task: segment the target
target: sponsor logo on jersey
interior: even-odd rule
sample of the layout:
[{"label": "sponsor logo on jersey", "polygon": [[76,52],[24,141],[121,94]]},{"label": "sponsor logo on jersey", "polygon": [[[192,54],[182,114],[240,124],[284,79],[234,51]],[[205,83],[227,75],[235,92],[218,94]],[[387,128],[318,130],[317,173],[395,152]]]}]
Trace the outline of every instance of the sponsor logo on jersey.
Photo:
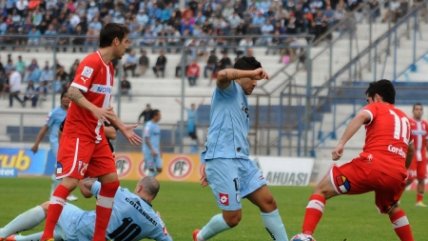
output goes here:
[{"label": "sponsor logo on jersey", "polygon": [[85,66],[82,71],[81,74],[81,76],[83,76],[87,78],[90,78],[92,76],[94,69],[88,66]]},{"label": "sponsor logo on jersey", "polygon": [[392,153],[396,154],[402,157],[402,158],[406,158],[406,152],[402,149],[404,148],[394,146],[392,145],[388,145],[388,151]]},{"label": "sponsor logo on jersey", "polygon": [[222,205],[227,206],[229,205],[229,195],[225,193],[219,193],[219,200]]},{"label": "sponsor logo on jersey", "polygon": [[111,94],[112,90],[111,86],[95,84],[93,84],[90,90],[90,91],[101,94]]}]

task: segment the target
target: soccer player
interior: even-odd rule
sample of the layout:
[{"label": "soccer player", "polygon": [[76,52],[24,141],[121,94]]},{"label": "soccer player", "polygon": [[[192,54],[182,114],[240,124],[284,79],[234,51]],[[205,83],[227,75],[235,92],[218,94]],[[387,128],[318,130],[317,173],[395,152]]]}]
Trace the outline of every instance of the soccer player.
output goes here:
[{"label": "soccer player", "polygon": [[[61,95],[61,106],[53,109],[49,114],[45,125],[40,129],[38,133],[35,141],[31,149],[35,153],[37,152],[41,141],[42,141],[48,131],[50,130],[49,139],[51,150],[54,156],[55,160],[57,160],[58,149],[59,143],[59,139],[58,132],[61,124],[64,120],[71,100],[67,97],[66,92],[62,92]],[[51,195],[60,182],[60,181],[55,178],[55,173],[52,176],[52,182],[50,195]],[[68,201],[73,201],[77,200],[77,197],[71,194],[67,198]]]},{"label": "soccer player", "polygon": [[418,180],[416,202],[416,206],[421,207],[426,207],[426,204],[423,203],[423,198],[424,194],[426,173],[427,163],[426,150],[427,146],[428,130],[428,123],[424,120],[422,120],[423,112],[423,107],[421,103],[415,103],[413,106],[413,119],[410,119],[411,133],[414,141],[413,145],[415,150],[414,152],[413,159],[408,171],[408,176],[407,185],[409,185],[416,179]]},{"label": "soccer player", "polygon": [[199,241],[208,240],[214,236],[238,225],[241,219],[241,198],[247,198],[260,209],[263,222],[272,240],[283,241],[288,241],[284,225],[282,221],[274,199],[261,172],[249,158],[249,145],[247,137],[249,130],[249,117],[247,95],[251,95],[259,80],[267,79],[268,75],[257,60],[253,57],[243,57],[238,59],[233,68],[224,69],[218,72],[216,82],[217,86],[212,97],[209,129],[205,149],[202,153],[201,158],[205,164],[202,179],[202,186],[209,184],[211,189],[222,212],[212,217],[210,221],[200,230],[196,229],[193,233],[193,241]]},{"label": "soccer player", "polygon": [[[203,98],[200,103],[196,105],[195,103],[191,103],[191,104],[190,108],[185,108],[185,109],[187,113],[187,129],[188,135],[193,141],[194,142],[191,147],[191,152],[194,153],[198,151],[199,142],[197,134],[197,122],[198,120],[197,111],[200,105],[203,104],[204,100]],[[176,99],[176,101],[179,105],[183,106],[183,103],[178,99]]]},{"label": "soccer player", "polygon": [[161,113],[158,109],[154,109],[151,113],[151,119],[145,124],[143,133],[144,139],[143,149],[144,159],[145,164],[144,167],[147,176],[155,176],[162,172],[162,162],[160,150],[160,128],[158,124],[161,118]]},{"label": "soccer player", "polygon": [[414,239],[408,219],[404,211],[399,207],[398,202],[405,186],[406,170],[411,160],[412,151],[410,131],[410,122],[404,112],[394,106],[395,98],[395,90],[393,84],[388,80],[384,79],[370,83],[366,93],[368,103],[349,124],[334,150],[332,152],[332,160],[338,160],[342,156],[345,145],[361,126],[365,124],[366,132],[365,143],[362,152],[355,159],[341,166],[333,166],[327,174],[319,183],[310,197],[306,210],[302,230],[303,234],[299,234],[308,240],[313,240],[312,235],[323,214],[327,199],[343,194],[359,194],[375,191],[375,203],[380,212],[388,215],[395,231],[401,241],[413,241]]},{"label": "soccer player", "polygon": [[[173,241],[162,220],[153,208],[151,203],[155,198],[159,190],[159,182],[153,177],[145,177],[137,183],[134,193],[125,188],[119,188],[114,197],[114,203],[112,215],[107,230],[107,234],[105,239],[134,241],[148,238],[160,241]],[[85,211],[70,203],[66,203],[55,229],[55,240],[80,241],[90,241],[94,232],[94,224],[96,216],[95,211]],[[15,235],[16,233],[33,228],[40,224],[44,219],[50,202],[46,202],[20,214],[16,218],[0,229],[0,240],[17,241],[39,240],[42,232],[28,235]],[[100,193],[101,184],[91,179],[85,179],[80,182],[81,192],[85,197],[96,196]]]},{"label": "soccer player", "polygon": [[110,122],[121,131],[131,144],[141,144],[141,138],[134,131],[135,125],[125,125],[116,115],[110,105],[114,73],[112,61],[121,58],[131,43],[128,37],[129,29],[123,25],[110,23],[104,26],[100,33],[99,50],[86,56],[78,66],[75,77],[68,90],[67,94],[71,101],[59,147],[57,168],[56,172],[57,178],[62,178],[61,184],[55,190],[51,198],[48,210],[44,232],[41,241],[52,240],[54,230],[68,195],[78,184],[79,180],[85,177],[97,177],[101,184],[101,188],[97,200],[95,229],[93,239],[95,241],[105,241],[105,233],[110,217],[113,204],[113,198],[119,185],[114,159],[104,134],[103,125],[105,121]]}]

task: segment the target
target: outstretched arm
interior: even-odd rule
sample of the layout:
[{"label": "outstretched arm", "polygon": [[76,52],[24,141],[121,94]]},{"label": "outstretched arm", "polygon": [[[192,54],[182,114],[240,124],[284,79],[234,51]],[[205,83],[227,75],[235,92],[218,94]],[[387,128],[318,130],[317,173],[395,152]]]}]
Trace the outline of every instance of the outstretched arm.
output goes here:
[{"label": "outstretched arm", "polygon": [[370,115],[367,111],[363,110],[358,113],[356,117],[354,117],[346,128],[344,133],[340,139],[339,142],[336,147],[332,152],[332,159],[334,160],[338,160],[342,156],[344,147],[345,145],[349,140],[358,130],[363,124],[367,123],[371,120],[371,116]]},{"label": "outstretched arm", "polygon": [[253,70],[242,70],[231,68],[227,68],[229,69],[224,69],[218,72],[217,79],[217,85],[220,89],[224,89],[228,87],[230,84],[232,80],[234,80],[242,78],[248,78],[260,80],[261,79],[267,79],[269,78],[267,73],[261,68],[260,68]]},{"label": "outstretched arm", "polygon": [[413,157],[414,151],[414,147],[413,142],[409,144],[407,153],[406,154],[406,162],[405,164],[406,168],[409,168],[411,164]]},{"label": "outstretched arm", "polygon": [[31,150],[35,153],[38,151],[39,145],[42,140],[46,134],[49,128],[47,125],[44,125],[39,131],[37,135],[36,139],[32,147],[31,146]]}]

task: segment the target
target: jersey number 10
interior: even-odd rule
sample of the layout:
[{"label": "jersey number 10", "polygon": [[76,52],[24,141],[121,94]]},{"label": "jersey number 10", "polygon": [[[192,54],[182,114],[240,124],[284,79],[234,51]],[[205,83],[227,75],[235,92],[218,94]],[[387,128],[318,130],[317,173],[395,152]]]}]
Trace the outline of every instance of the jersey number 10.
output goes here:
[{"label": "jersey number 10", "polygon": [[394,139],[398,140],[402,139],[402,141],[406,144],[410,143],[409,142],[410,136],[410,127],[409,129],[410,124],[408,118],[406,117],[402,117],[400,118],[397,113],[396,113],[392,110],[390,110],[390,114],[394,117],[394,131],[393,135]]}]

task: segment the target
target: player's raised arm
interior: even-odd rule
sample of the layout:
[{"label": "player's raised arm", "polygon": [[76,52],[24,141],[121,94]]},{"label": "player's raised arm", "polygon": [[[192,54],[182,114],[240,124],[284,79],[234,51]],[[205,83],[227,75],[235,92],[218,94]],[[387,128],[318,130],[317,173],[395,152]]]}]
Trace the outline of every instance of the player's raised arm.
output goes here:
[{"label": "player's raised arm", "polygon": [[228,87],[229,86],[231,81],[234,80],[245,78],[256,79],[256,80],[267,79],[269,78],[268,74],[265,72],[263,68],[258,68],[254,70],[243,70],[231,68],[227,68],[229,69],[224,69],[218,72],[217,81],[217,85],[220,89],[224,89]]}]

